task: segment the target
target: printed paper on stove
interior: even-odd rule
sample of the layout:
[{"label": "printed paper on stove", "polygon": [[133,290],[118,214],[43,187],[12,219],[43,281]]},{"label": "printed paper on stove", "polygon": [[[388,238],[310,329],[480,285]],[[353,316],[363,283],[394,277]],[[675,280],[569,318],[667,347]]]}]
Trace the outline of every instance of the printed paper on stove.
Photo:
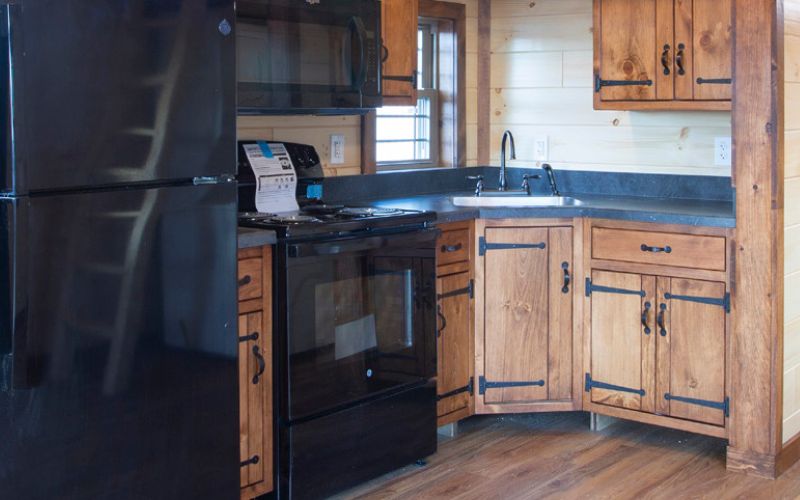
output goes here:
[{"label": "printed paper on stove", "polygon": [[274,144],[261,141],[254,144],[247,144],[243,147],[256,178],[256,184],[255,204],[258,211],[268,213],[278,213],[295,211],[299,209],[296,199],[296,192],[297,178],[294,166],[283,144]]}]

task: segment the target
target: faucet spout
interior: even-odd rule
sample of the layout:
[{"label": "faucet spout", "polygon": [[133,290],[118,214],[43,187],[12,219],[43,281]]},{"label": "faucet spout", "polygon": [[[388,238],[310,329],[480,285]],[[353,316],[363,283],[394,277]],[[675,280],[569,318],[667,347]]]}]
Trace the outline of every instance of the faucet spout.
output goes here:
[{"label": "faucet spout", "polygon": [[499,180],[499,191],[508,191],[508,186],[506,172],[506,151],[507,141],[510,141],[510,159],[516,159],[514,139],[512,133],[507,129],[502,136],[501,145],[500,175]]}]

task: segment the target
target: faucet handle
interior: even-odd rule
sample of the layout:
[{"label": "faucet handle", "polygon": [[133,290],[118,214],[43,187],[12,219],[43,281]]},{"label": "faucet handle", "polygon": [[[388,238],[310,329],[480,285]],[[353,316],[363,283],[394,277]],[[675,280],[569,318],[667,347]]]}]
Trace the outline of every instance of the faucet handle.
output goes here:
[{"label": "faucet handle", "polygon": [[467,179],[472,180],[476,180],[477,184],[475,190],[475,196],[481,196],[482,192],[484,188],[484,184],[483,182],[484,176],[482,175],[475,175],[473,176],[467,176]]},{"label": "faucet handle", "polygon": [[542,177],[539,175],[524,174],[521,188],[530,196],[532,193],[531,187],[528,179],[539,179]]}]

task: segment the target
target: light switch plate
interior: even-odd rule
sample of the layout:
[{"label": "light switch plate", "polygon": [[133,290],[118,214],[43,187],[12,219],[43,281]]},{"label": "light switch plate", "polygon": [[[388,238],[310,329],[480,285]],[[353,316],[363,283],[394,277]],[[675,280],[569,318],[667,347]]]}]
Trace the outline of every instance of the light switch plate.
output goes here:
[{"label": "light switch plate", "polygon": [[714,164],[717,166],[732,166],[732,142],[731,137],[715,137]]},{"label": "light switch plate", "polygon": [[534,139],[534,161],[541,162],[545,162],[549,160],[549,140],[548,136],[541,136]]},{"label": "light switch plate", "polygon": [[343,164],[345,161],[345,136],[343,135],[336,134],[329,136],[331,137],[330,158],[330,164]]}]

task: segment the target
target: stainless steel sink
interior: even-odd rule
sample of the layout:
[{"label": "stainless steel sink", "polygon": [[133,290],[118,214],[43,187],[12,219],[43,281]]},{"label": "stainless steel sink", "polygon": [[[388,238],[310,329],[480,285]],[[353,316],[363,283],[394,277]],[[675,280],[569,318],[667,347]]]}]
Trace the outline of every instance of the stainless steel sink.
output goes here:
[{"label": "stainless steel sink", "polygon": [[456,196],[451,199],[455,206],[472,207],[578,207],[584,204],[579,200],[571,197],[555,196],[497,196],[493,194],[484,194],[480,196]]}]

